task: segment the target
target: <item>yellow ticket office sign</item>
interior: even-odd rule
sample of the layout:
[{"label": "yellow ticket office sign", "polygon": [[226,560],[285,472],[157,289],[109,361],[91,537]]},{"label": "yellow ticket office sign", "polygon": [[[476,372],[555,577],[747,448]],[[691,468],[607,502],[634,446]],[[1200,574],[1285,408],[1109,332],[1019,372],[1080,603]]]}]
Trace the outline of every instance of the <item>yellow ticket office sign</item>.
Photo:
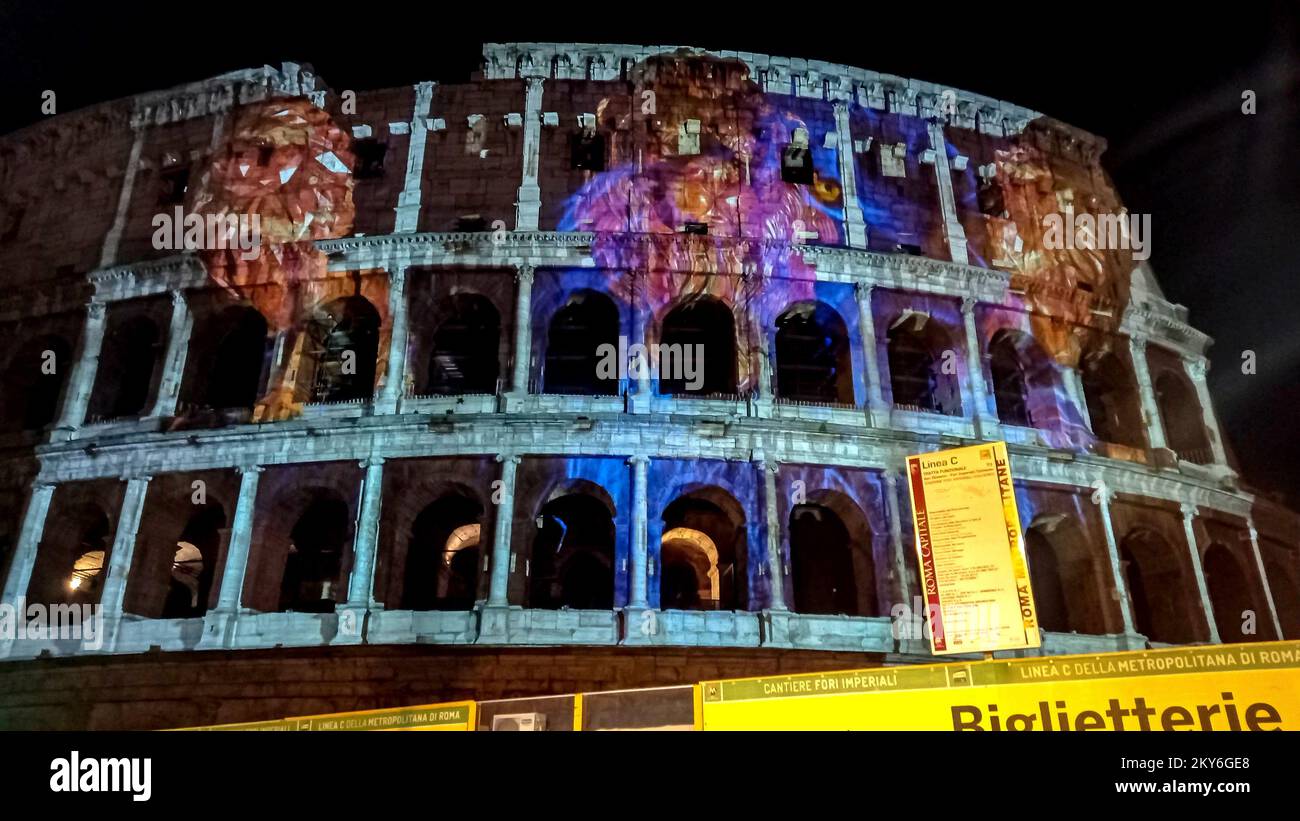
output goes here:
[{"label": "yellow ticket office sign", "polygon": [[477,704],[472,701],[459,702],[297,717],[257,722],[182,728],[186,730],[288,731],[372,731],[395,730],[444,731],[467,731],[474,730]]},{"label": "yellow ticket office sign", "polygon": [[864,670],[703,682],[697,694],[697,726],[704,730],[952,730],[967,731],[1207,730],[1220,731],[1300,730],[1300,642],[1273,642],[1099,654],[880,668]]}]

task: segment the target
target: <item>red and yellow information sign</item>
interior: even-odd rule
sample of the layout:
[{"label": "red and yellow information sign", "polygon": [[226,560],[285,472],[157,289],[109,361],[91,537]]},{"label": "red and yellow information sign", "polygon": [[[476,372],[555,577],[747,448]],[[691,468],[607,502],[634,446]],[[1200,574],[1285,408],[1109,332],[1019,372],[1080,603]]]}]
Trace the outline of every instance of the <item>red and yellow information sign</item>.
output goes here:
[{"label": "red and yellow information sign", "polygon": [[936,655],[1039,647],[1041,640],[1022,542],[1007,449],[1002,441],[908,457],[908,478],[912,501],[914,529],[932,650]]},{"label": "red and yellow information sign", "polygon": [[697,693],[697,728],[705,730],[915,730],[1004,731],[1173,730],[1248,731],[1300,729],[1300,642],[1276,642],[926,665],[704,682]]}]

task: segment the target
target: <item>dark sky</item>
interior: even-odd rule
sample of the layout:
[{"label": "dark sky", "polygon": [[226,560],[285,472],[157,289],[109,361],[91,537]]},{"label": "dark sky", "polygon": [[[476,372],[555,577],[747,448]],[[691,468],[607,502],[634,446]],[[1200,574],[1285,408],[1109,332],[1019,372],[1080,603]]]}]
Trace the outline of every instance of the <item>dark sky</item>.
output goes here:
[{"label": "dark sky", "polygon": [[[1192,324],[1215,338],[1210,379],[1222,422],[1251,484],[1287,494],[1293,507],[1300,503],[1300,58],[1297,1],[1218,4],[1056,3],[1016,6],[1010,3],[922,4],[703,3],[661,4],[534,2],[526,13],[503,2],[430,3],[422,14],[412,2],[383,3],[99,4],[90,9],[60,2],[9,3],[0,12],[0,133],[38,120],[41,90],[56,90],[60,111],[256,65],[307,62],[335,89],[397,86],[424,80],[458,81],[475,68],[482,42],[532,41],[653,43],[736,49],[839,62],[953,86],[1016,102],[1104,136],[1112,147],[1103,159],[1131,212],[1152,214],[1152,263],[1167,297],[1190,308]],[[1241,113],[1242,92],[1257,93],[1257,114]],[[1255,351],[1257,374],[1242,374],[1242,353]]]}]

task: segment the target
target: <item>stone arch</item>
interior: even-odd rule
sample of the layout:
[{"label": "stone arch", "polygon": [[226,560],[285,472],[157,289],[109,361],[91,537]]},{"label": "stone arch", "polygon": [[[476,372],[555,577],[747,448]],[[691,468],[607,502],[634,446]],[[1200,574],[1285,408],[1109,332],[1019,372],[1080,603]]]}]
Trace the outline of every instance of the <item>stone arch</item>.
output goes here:
[{"label": "stone arch", "polygon": [[658,358],[651,356],[652,369],[658,376],[659,393],[669,395],[703,396],[736,394],[737,389],[737,360],[735,320],[731,308],[720,299],[707,295],[693,295],[681,300],[663,316],[660,325]]},{"label": "stone arch", "polygon": [[289,533],[290,543],[280,583],[278,610],[282,612],[332,612],[340,596],[340,576],[351,533],[349,505],[343,497],[329,489],[317,488],[307,492],[309,497]]},{"label": "stone arch", "polygon": [[427,365],[420,381],[419,393],[434,395],[491,394],[496,392],[500,373],[499,351],[501,327],[500,315],[491,300],[481,294],[465,291],[444,296],[436,311],[437,318]]},{"label": "stone arch", "polygon": [[148,316],[139,313],[112,324],[105,337],[96,373],[95,385],[86,415],[89,420],[123,418],[143,415],[149,411],[148,407],[155,385],[163,336],[157,323]]},{"label": "stone arch", "polygon": [[1295,577],[1274,559],[1270,558],[1265,563],[1266,572],[1270,589],[1284,638],[1289,639],[1300,639],[1300,585],[1297,585]]},{"label": "stone arch", "polygon": [[218,503],[208,503],[192,514],[172,544],[167,592],[159,616],[164,619],[200,617],[206,613],[212,593],[214,573],[222,542],[222,531],[226,526],[227,520],[224,508]]},{"label": "stone arch", "polygon": [[962,407],[959,369],[956,363],[956,352],[949,333],[939,322],[923,313],[905,312],[888,328],[887,345],[890,382],[894,405],[902,409],[933,412],[956,416],[962,415]]},{"label": "stone arch", "polygon": [[[1209,545],[1202,556],[1202,567],[1219,637],[1225,643],[1274,640],[1271,616],[1259,606],[1254,595],[1251,575],[1232,551],[1221,543],[1216,542]],[[1254,612],[1255,633],[1243,633],[1243,623],[1247,612]]]},{"label": "stone arch", "polygon": [[1105,603],[1109,585],[1102,576],[1102,569],[1077,521],[1062,513],[1039,515],[1025,532],[1025,544],[1032,588],[1041,628],[1048,631],[1099,635],[1107,633]]},{"label": "stone arch", "polygon": [[264,391],[267,367],[268,339],[268,324],[261,312],[249,305],[230,305],[206,320],[197,347],[200,355],[190,358],[191,368],[198,368],[192,373],[184,399],[186,403],[216,410],[251,409]]},{"label": "stone arch", "polygon": [[616,373],[615,378],[602,378],[598,371],[600,346],[608,345],[618,350],[620,323],[618,308],[609,297],[595,290],[583,289],[571,293],[564,305],[555,312],[548,323],[542,381],[543,393],[587,395],[613,395],[618,392],[619,380]]},{"label": "stone arch", "polygon": [[1136,526],[1120,543],[1120,556],[1136,629],[1152,641],[1177,644],[1203,640],[1202,629],[1203,618],[1197,592],[1185,559],[1185,551],[1180,551],[1152,529]]},{"label": "stone arch", "polygon": [[74,365],[72,346],[61,335],[47,334],[23,345],[10,359],[1,379],[3,394],[0,398],[0,405],[3,409],[2,425],[5,432],[42,429],[56,420],[64,387]]},{"label": "stone arch", "polygon": [[774,376],[775,380],[774,391],[777,397],[801,401],[827,402],[853,404],[853,379],[848,329],[840,314],[824,302],[808,300],[791,305],[776,320]]},{"label": "stone arch", "polygon": [[302,330],[304,335],[298,369],[298,385],[304,388],[310,402],[337,402],[372,399],[377,367],[381,317],[371,301],[359,295],[339,298],[316,308]]},{"label": "stone arch", "polygon": [[1213,460],[1210,443],[1203,420],[1199,397],[1187,378],[1170,370],[1164,370],[1156,377],[1154,389],[1167,445],[1183,460],[1205,465]]},{"label": "stone arch", "polygon": [[455,487],[447,490],[423,508],[411,524],[402,585],[401,610],[470,610],[478,598],[483,552],[487,544],[483,530],[484,507],[469,488]]},{"label": "stone arch", "polygon": [[613,608],[615,593],[615,511],[612,500],[604,489],[587,480],[571,480],[554,489],[537,511],[528,568],[527,607],[543,609],[566,608],[608,610]]},{"label": "stone arch", "polygon": [[1093,352],[1081,358],[1080,367],[1083,390],[1093,433],[1101,440],[1136,448],[1146,447],[1142,409],[1139,402],[1136,384],[1130,371],[1113,352],[1101,350]]},{"label": "stone arch", "polygon": [[1031,334],[1012,328],[1001,328],[993,334],[989,343],[989,364],[994,397],[999,420],[1004,424],[1044,428],[1053,427],[1059,420],[1060,411],[1057,402],[1057,392],[1061,383],[1053,363]]},{"label": "stone arch", "polygon": [[82,500],[68,508],[58,511],[54,521],[47,520],[46,534],[42,541],[26,595],[28,602],[47,604],[98,604],[112,545],[114,528],[105,507],[96,501]]},{"label": "stone arch", "polygon": [[748,604],[748,548],[746,520],[743,508],[729,492],[717,485],[688,485],[678,489],[670,503],[664,507],[661,517],[663,530],[659,548],[660,577],[660,607],[664,609],[696,609],[745,610]]},{"label": "stone arch", "polygon": [[812,614],[874,616],[879,614],[871,529],[866,516],[851,498],[839,491],[820,490],[807,493],[806,502],[792,507],[788,521],[790,566],[791,606],[795,612]]}]

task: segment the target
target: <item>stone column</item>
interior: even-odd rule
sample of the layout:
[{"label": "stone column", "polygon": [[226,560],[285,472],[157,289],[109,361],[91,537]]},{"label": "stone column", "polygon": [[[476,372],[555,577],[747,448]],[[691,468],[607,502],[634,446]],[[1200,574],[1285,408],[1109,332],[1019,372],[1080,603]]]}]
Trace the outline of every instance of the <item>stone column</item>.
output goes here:
[{"label": "stone column", "polygon": [[113,223],[105,237],[101,252],[99,267],[109,267],[115,263],[121,238],[125,228],[136,177],[139,173],[140,161],[145,132],[144,124],[133,125],[133,140],[122,182]]},{"label": "stone column", "polygon": [[1258,574],[1264,590],[1265,598],[1269,613],[1276,635],[1280,641],[1283,637],[1283,633],[1275,602],[1271,590],[1258,540],[1258,533],[1251,518],[1248,522],[1248,534]]},{"label": "stone column", "polygon": [[515,231],[538,231],[540,212],[540,188],[538,183],[543,83],[543,78],[531,77],[526,80],[525,111],[523,117],[523,173],[522,182],[518,190],[517,212]]},{"label": "stone column", "polygon": [[394,265],[389,275],[388,307],[391,324],[391,331],[387,366],[384,380],[375,409],[376,414],[395,414],[403,397],[406,379],[406,357],[409,332],[407,299],[405,290],[406,278],[406,264]]},{"label": "stone column", "polygon": [[645,295],[645,274],[634,270],[631,274],[632,280],[632,311],[633,337],[630,342],[641,346],[644,355],[637,362],[629,362],[629,408],[632,413],[648,413],[651,409],[651,364],[648,349],[646,345],[646,332],[648,305]]},{"label": "stone column", "polygon": [[759,323],[756,327],[758,347],[757,345],[755,412],[756,416],[763,418],[771,417],[774,402],[773,379],[769,337],[766,329]]},{"label": "stone column", "polygon": [[844,102],[835,102],[834,107],[837,137],[837,149],[842,193],[845,213],[844,224],[847,246],[857,248],[866,248],[868,244],[864,217],[858,197],[856,185],[856,167],[848,104]]},{"label": "stone column", "polygon": [[899,502],[899,472],[891,469],[882,472],[886,496],[885,500],[890,534],[893,568],[896,583],[895,588],[901,604],[910,607],[913,592],[910,587],[902,531],[903,522]]},{"label": "stone column", "polygon": [[490,583],[488,607],[508,607],[508,589],[511,572],[511,546],[514,509],[514,496],[516,472],[521,458],[514,455],[498,455],[496,460],[502,464],[500,502],[497,506],[495,529],[490,570]]},{"label": "stone column", "polygon": [[1121,613],[1121,619],[1124,632],[1129,635],[1136,635],[1137,631],[1134,623],[1129,593],[1110,514],[1110,504],[1114,498],[1114,491],[1109,488],[1102,479],[1092,483],[1093,491],[1091,501],[1099,507],[1113,583]]},{"label": "stone column", "polygon": [[779,468],[777,464],[764,458],[758,458],[756,465],[763,478],[766,531],[766,559],[770,593],[768,609],[774,611],[786,611],[784,583],[785,572],[781,549],[781,534],[777,501],[777,475]]},{"label": "stone column", "polygon": [[1195,359],[1183,359],[1185,369],[1195,389],[1202,414],[1203,423],[1210,441],[1215,464],[1227,467],[1228,463],[1221,432],[1213,406],[1213,401],[1207,384],[1208,360],[1202,357]]},{"label": "stone column", "polygon": [[1161,418],[1150,375],[1146,354],[1147,339],[1131,336],[1129,340],[1131,357],[1145,419],[1149,446],[1154,449],[1167,447]]},{"label": "stone column", "polygon": [[531,296],[534,277],[534,267],[526,264],[517,266],[513,367],[510,393],[513,399],[519,399],[528,394],[531,359]]},{"label": "stone column", "polygon": [[415,97],[410,125],[410,132],[403,190],[399,193],[398,206],[394,209],[396,214],[394,233],[409,233],[417,230],[422,197],[421,192],[422,172],[428,132],[427,120],[430,110],[435,83],[426,81],[414,85]]},{"label": "stone column", "polygon": [[[77,358],[64,393],[63,403],[57,427],[64,430],[76,430],[84,423],[91,392],[93,388],[105,330],[106,303],[93,301],[87,305],[85,324],[79,344]],[[66,367],[61,363],[55,367]]]},{"label": "stone column", "polygon": [[628,607],[642,609],[648,607],[648,513],[647,490],[649,457],[642,455],[634,455],[627,460],[632,467],[632,505],[631,516],[632,538],[630,592]]},{"label": "stone column", "polygon": [[217,610],[233,612],[240,607],[245,573],[248,561],[260,475],[265,469],[259,466],[244,466],[236,469],[242,475],[219,592]]},{"label": "stone column", "polygon": [[968,263],[967,242],[963,227],[957,215],[955,196],[952,183],[950,162],[947,154],[943,120],[931,119],[928,123],[930,150],[924,157],[925,161],[932,162],[935,172],[946,241],[952,261],[964,264]]},{"label": "stone column", "polygon": [[855,284],[858,311],[859,329],[864,360],[868,415],[873,426],[887,426],[889,409],[883,398],[883,388],[878,356],[878,349],[872,303],[873,283],[861,282]]},{"label": "stone column", "polygon": [[1180,507],[1183,517],[1183,524],[1190,555],[1192,569],[1208,630],[1210,641],[1214,643],[1221,643],[1210,598],[1204,575],[1201,558],[1194,527],[1194,519],[1199,513],[1195,505],[1184,503]]},{"label": "stone column", "polygon": [[1092,424],[1087,404],[1085,392],[1083,388],[1082,377],[1078,367],[1063,366],[1061,370],[1065,388],[1078,411],[1085,425],[1091,430]]},{"label": "stone column", "polygon": [[126,587],[132,566],[138,530],[151,476],[128,478],[100,598],[100,604],[106,619],[115,620],[121,617]]},{"label": "stone column", "polygon": [[988,395],[983,366],[982,347],[975,318],[975,310],[978,300],[970,297],[963,298],[961,310],[963,316],[968,378],[968,393],[974,408],[969,417],[974,421],[977,437],[988,439],[996,437],[999,426],[999,419],[990,413],[988,406]]},{"label": "stone column", "polygon": [[56,486],[52,483],[37,481],[32,487],[5,583],[2,602],[17,608],[27,593],[34,567],[39,546],[42,540],[45,522]]},{"label": "stone column", "polygon": [[381,457],[371,457],[358,463],[365,470],[357,520],[357,529],[354,542],[353,564],[348,586],[347,608],[353,610],[377,609],[379,606],[374,597],[373,584],[382,506],[383,484],[383,465],[385,460]]},{"label": "stone column", "polygon": [[154,404],[149,416],[156,417],[169,417],[175,415],[179,392],[182,384],[193,323],[193,319],[183,290],[179,289],[171,291],[172,312],[169,326],[167,348],[164,356],[162,374]]}]

